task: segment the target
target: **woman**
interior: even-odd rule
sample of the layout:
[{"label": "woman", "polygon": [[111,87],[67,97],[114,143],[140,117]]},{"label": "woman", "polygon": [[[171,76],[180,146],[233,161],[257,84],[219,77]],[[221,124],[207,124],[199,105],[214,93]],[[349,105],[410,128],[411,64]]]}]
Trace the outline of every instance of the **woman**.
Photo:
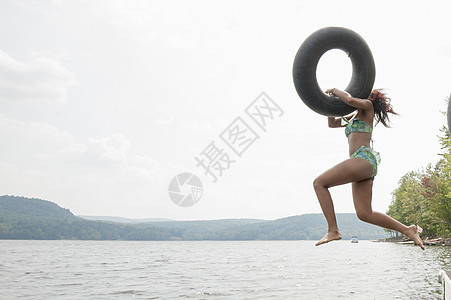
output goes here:
[{"label": "woman", "polygon": [[373,211],[371,205],[373,180],[377,173],[377,166],[380,161],[379,154],[370,147],[371,136],[373,128],[373,120],[376,119],[376,126],[380,121],[384,126],[388,127],[389,118],[388,113],[396,115],[390,103],[390,99],[380,90],[373,90],[368,99],[353,98],[349,93],[334,88],[326,90],[326,94],[339,97],[343,102],[357,109],[353,114],[343,118],[328,117],[329,127],[346,127],[345,132],[348,139],[350,159],[344,161],[326,171],[314,180],[314,188],[323,212],[328,224],[328,233],[315,245],[317,246],[335,240],[340,240],[342,236],[337,225],[332,199],[328,188],[352,182],[352,190],[354,205],[358,218],[363,221],[402,233],[411,239],[424,250],[424,246],[418,233],[421,229],[414,225],[407,226],[385,214]]}]

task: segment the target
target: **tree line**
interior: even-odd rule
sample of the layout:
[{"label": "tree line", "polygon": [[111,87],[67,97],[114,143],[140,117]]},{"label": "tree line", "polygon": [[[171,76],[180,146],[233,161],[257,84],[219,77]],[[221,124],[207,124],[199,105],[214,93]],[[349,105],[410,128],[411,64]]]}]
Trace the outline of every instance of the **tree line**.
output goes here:
[{"label": "tree line", "polygon": [[[38,199],[32,199],[10,196],[0,196],[0,239],[32,239],[43,240],[66,239],[89,240],[226,240],[316,240],[321,238],[326,227],[326,223],[322,214],[308,214],[273,220],[236,219],[193,221],[173,221],[138,223],[119,223],[107,221],[95,221],[83,219],[75,216],[67,209],[63,209],[55,203]],[[336,214],[345,240],[356,234],[361,239],[377,239],[386,237],[385,232],[378,227],[359,221],[355,214]]]},{"label": "tree line", "polygon": [[423,228],[422,237],[451,237],[451,139],[449,129],[444,126],[441,130],[441,135],[438,136],[441,147],[440,160],[434,165],[430,164],[422,170],[409,172],[402,177],[399,181],[398,186],[393,193],[393,198],[388,210],[387,214],[393,217],[404,224],[417,224]]}]

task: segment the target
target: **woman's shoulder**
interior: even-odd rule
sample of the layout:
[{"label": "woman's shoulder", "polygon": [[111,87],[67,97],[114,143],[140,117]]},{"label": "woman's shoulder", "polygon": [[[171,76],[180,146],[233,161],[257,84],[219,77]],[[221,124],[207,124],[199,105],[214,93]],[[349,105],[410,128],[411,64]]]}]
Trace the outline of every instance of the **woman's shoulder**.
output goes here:
[{"label": "woman's shoulder", "polygon": [[371,125],[372,126],[374,118],[375,112],[374,114],[374,109],[365,110],[361,109],[360,108],[356,116],[356,118],[357,118],[366,123]]}]

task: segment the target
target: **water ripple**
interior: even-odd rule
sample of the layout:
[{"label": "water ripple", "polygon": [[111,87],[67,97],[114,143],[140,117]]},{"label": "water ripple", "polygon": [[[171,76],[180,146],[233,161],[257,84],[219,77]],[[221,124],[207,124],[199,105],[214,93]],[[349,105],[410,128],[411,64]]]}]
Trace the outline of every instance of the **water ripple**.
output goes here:
[{"label": "water ripple", "polygon": [[451,269],[451,247],[428,247],[424,252],[413,246],[363,241],[357,244],[341,241],[315,247],[312,241],[265,241],[231,242],[209,241],[187,242],[62,241],[0,241],[0,279],[3,284],[0,293],[0,299],[177,299],[181,298],[194,299],[440,299],[441,288],[437,280],[437,274],[440,269]]}]

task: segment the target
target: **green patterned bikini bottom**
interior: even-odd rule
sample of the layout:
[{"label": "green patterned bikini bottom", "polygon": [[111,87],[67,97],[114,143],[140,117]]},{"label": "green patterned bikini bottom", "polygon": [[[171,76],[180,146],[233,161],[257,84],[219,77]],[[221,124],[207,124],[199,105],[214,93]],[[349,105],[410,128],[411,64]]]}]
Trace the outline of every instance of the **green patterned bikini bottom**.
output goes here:
[{"label": "green patterned bikini bottom", "polygon": [[367,161],[372,165],[373,169],[372,175],[371,178],[375,177],[377,173],[377,167],[380,163],[381,161],[379,152],[378,152],[373,149],[369,147],[362,146],[349,157],[354,158],[359,158],[363,159]]}]

